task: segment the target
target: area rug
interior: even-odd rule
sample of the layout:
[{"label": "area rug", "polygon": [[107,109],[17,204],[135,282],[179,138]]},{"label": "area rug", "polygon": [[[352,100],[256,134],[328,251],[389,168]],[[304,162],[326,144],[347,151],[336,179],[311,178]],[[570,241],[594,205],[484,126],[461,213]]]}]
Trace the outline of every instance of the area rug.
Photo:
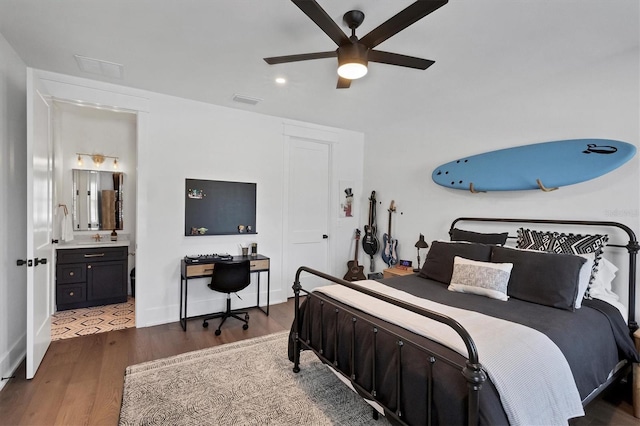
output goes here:
[{"label": "area rug", "polygon": [[129,366],[126,371],[119,425],[379,425],[390,425],[382,415],[377,421],[373,419],[372,408],[342,382],[310,352],[303,352],[301,358],[301,372],[292,373],[292,364],[287,357],[287,331],[257,338],[188,353],[160,360]]},{"label": "area rug", "polygon": [[57,312],[52,316],[51,325],[51,335],[52,341],[82,336],[133,327],[135,327],[135,299],[129,296],[127,302],[122,303],[85,308],[72,309]]}]

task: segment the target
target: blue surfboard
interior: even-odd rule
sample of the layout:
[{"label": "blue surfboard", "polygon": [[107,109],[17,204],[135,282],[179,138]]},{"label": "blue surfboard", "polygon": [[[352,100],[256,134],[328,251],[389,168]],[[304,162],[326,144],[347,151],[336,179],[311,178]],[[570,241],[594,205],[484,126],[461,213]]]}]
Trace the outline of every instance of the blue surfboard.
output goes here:
[{"label": "blue surfboard", "polygon": [[548,190],[589,180],[603,175],[619,167],[628,161],[635,155],[636,147],[630,143],[606,139],[575,139],[539,143],[492,151],[455,160],[437,167],[432,174],[432,178],[435,183],[450,188],[475,191],[498,191],[543,189]]}]

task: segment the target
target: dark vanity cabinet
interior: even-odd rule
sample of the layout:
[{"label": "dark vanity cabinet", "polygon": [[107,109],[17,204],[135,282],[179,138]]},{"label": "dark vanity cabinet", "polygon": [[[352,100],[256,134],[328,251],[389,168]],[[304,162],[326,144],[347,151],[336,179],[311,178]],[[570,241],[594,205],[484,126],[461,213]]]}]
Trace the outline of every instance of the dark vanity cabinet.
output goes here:
[{"label": "dark vanity cabinet", "polygon": [[119,246],[117,247],[107,247],[64,249],[57,250],[56,276],[56,302],[58,310],[63,310],[109,304],[127,302],[128,246]]}]

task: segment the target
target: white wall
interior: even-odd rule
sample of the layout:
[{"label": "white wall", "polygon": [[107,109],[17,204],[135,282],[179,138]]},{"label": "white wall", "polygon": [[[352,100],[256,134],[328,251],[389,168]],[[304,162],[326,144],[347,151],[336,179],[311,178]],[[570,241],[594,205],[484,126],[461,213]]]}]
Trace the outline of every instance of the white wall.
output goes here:
[{"label": "white wall", "polygon": [[[283,143],[284,119],[267,116],[161,95],[153,94],[151,98],[152,109],[148,117],[149,143],[139,145],[139,227],[137,255],[136,286],[150,296],[144,298],[142,309],[147,325],[173,321],[178,317],[179,259],[187,254],[226,252],[239,255],[239,244],[258,243],[259,252],[271,258],[271,303],[285,301],[287,289],[294,283],[284,282],[282,267],[284,245],[282,220],[285,170]],[[184,186],[185,178],[257,182],[257,235],[184,237]],[[331,129],[339,135],[339,142],[335,145],[337,162],[333,166],[333,185],[337,192],[339,180],[352,179],[359,189],[362,185],[363,136],[359,133]],[[190,315],[223,309],[223,300],[203,285],[190,288]],[[336,272],[344,275],[350,236],[338,232],[330,232],[337,237],[330,240],[330,253]],[[242,293],[244,301],[234,300],[234,306],[254,304],[256,288],[254,283]],[[330,210],[337,219],[337,196]],[[348,224],[334,219],[332,229]],[[265,291],[265,275],[261,282],[261,292]],[[320,127],[298,122],[300,126]],[[267,300],[264,293],[260,300]]]},{"label": "white wall", "polygon": [[[427,241],[448,237],[447,232],[452,220],[461,216],[513,217],[522,218],[552,218],[619,221],[631,227],[637,234],[640,229],[639,170],[640,154],[618,169],[602,177],[547,193],[540,191],[517,191],[477,194],[440,187],[431,181],[431,173],[439,165],[462,157],[492,150],[545,141],[579,138],[605,138],[622,140],[640,147],[639,123],[640,111],[639,53],[635,50],[621,53],[580,69],[567,69],[563,73],[550,76],[522,75],[523,85],[505,87],[500,73],[481,75],[473,82],[461,81],[457,93],[423,101],[426,107],[413,116],[376,127],[366,134],[365,167],[365,194],[375,189],[380,203],[378,211],[379,237],[387,228],[387,208],[391,199],[395,199],[399,211],[394,218],[394,232],[399,241],[400,257],[416,261],[415,243],[420,232],[425,234]],[[387,267],[378,257],[377,268]],[[619,288],[619,292],[626,298],[626,289]]]},{"label": "white wall", "polygon": [[[24,357],[26,348],[26,267],[16,267],[16,259],[25,259],[26,255],[26,77],[26,66],[0,34],[0,237],[0,373],[2,377],[10,377]],[[0,381],[1,389],[7,381]]]},{"label": "white wall", "polygon": [[[282,230],[282,218],[284,189],[284,124],[328,130],[338,135],[338,142],[334,145],[336,161],[332,166],[332,186],[335,190],[330,211],[335,213],[331,222],[330,256],[335,275],[343,275],[346,271],[346,262],[350,256],[350,242],[357,219],[338,219],[339,181],[353,181],[356,194],[362,188],[363,154],[364,139],[361,133],[336,129],[197,102],[189,100],[46,72],[40,72],[45,84],[57,98],[78,99],[106,105],[130,107],[137,102],[145,112],[138,114],[137,177],[136,317],[138,327],[177,321],[179,314],[180,259],[188,254],[229,252],[238,255],[239,244],[258,243],[259,252],[271,258],[271,304],[285,301],[287,289],[294,283],[283,282],[282,260],[284,248]],[[257,182],[257,235],[186,237],[184,233],[184,186],[186,178]],[[189,315],[222,310],[225,297],[211,292],[201,279],[201,285],[193,285],[189,290]],[[254,283],[242,293],[244,301],[234,301],[236,307],[251,305],[255,299],[256,287]],[[261,293],[266,291],[264,275],[261,282]],[[260,300],[267,300],[264,293]]]}]

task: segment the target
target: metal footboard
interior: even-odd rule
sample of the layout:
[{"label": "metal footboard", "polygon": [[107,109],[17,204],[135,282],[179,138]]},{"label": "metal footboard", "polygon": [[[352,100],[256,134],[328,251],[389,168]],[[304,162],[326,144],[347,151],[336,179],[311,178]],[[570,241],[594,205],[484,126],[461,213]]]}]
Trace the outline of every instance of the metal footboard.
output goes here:
[{"label": "metal footboard", "polygon": [[[337,371],[349,380],[360,395],[377,403],[384,408],[385,414],[401,424],[407,424],[402,408],[403,390],[403,351],[410,347],[424,353],[427,361],[426,370],[427,400],[424,405],[426,412],[427,424],[431,425],[433,420],[433,371],[440,362],[459,369],[466,380],[468,391],[467,405],[469,425],[477,425],[479,420],[479,404],[480,392],[486,376],[479,361],[476,346],[469,334],[458,322],[449,317],[370,290],[310,268],[302,266],[297,270],[293,287],[295,300],[295,314],[293,328],[293,372],[300,372],[300,352],[305,349],[313,351],[321,361],[334,366]],[[358,310],[335,304],[333,300],[319,293],[310,293],[303,289],[300,283],[300,275],[303,271],[334,283],[339,284],[447,325],[458,334],[466,346],[468,357],[463,365],[425,347],[419,343],[363,316]],[[377,336],[382,331],[393,336],[396,342],[395,349],[395,400],[395,410],[379,399],[380,392],[376,375]],[[302,292],[309,298],[317,298],[320,304],[320,322],[324,325],[330,316],[336,330],[333,334],[333,353],[329,354],[325,349],[325,336],[321,334],[319,347],[314,347],[311,337],[310,321],[306,321],[307,327],[304,334],[307,338],[302,340],[300,298]],[[356,382],[356,324],[366,324],[372,335],[373,348],[372,369],[372,389],[365,389]],[[348,315],[351,319],[351,336],[348,342],[338,342],[338,315]],[[338,345],[348,345],[349,360],[347,366],[338,366]],[[309,310],[311,305],[309,300],[305,305]],[[320,332],[324,333],[325,327],[321,325]]]}]

